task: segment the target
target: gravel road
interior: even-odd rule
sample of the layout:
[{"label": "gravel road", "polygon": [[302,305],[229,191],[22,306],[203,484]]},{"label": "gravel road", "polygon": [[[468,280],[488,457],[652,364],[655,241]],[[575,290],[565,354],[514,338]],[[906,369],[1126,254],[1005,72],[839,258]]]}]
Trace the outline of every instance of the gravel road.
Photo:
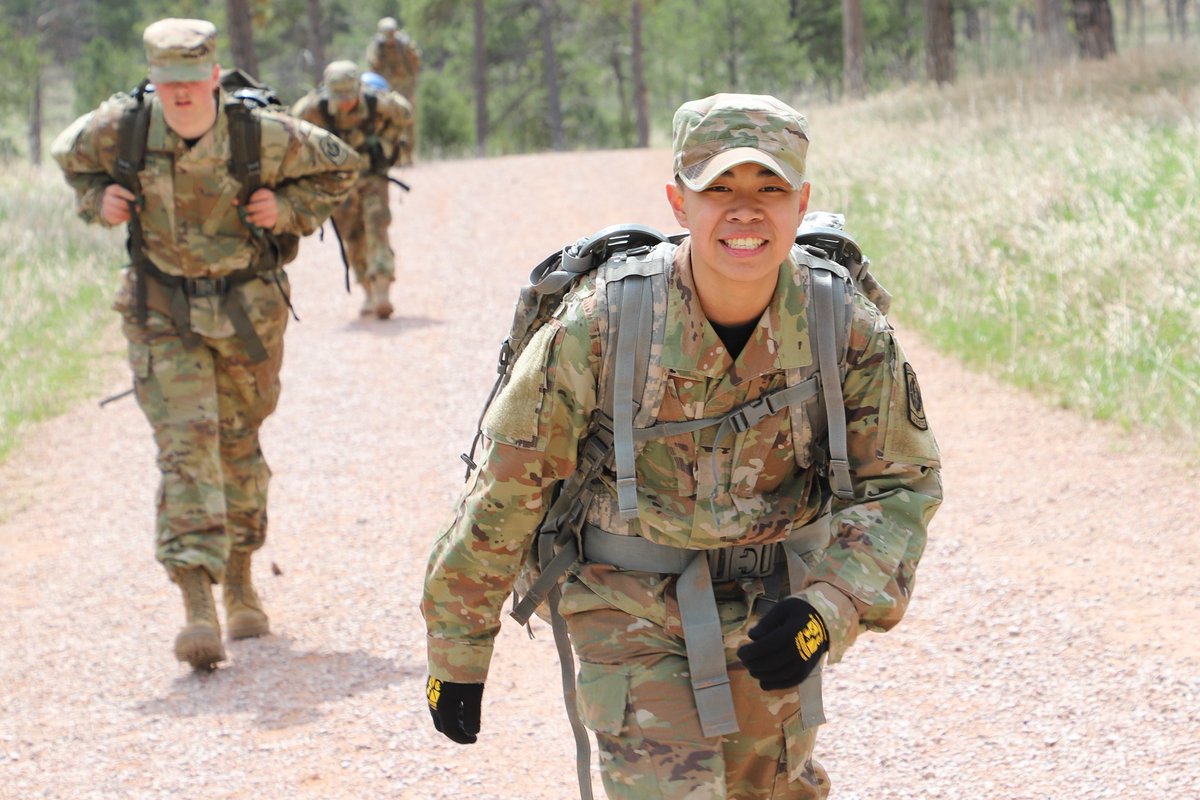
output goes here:
[{"label": "gravel road", "polygon": [[[34,430],[0,469],[0,611],[8,624],[0,654],[0,798],[264,798],[351,798],[565,800],[574,794],[573,746],[563,712],[551,635],[542,624],[531,642],[513,623],[504,626],[484,701],[483,738],[472,748],[457,747],[433,731],[423,702],[424,644],[417,604],[427,551],[463,480],[462,464],[517,289],[530,268],[554,248],[607,224],[636,221],[676,230],[655,176],[670,174],[668,152],[630,151],[425,163],[404,173],[414,190],[401,199],[392,235],[400,256],[395,318],[387,323],[357,318],[358,298],[345,296],[336,245],[311,238],[290,270],[299,322],[289,331],[282,403],[264,429],[264,448],[272,466],[271,537],[254,566],[275,635],[229,645],[230,660],[212,675],[196,675],[173,660],[171,645],[182,615],[180,599],[152,557],[151,530],[156,469],[148,428],[133,402],[86,404]],[[827,724],[817,745],[839,800],[893,797],[1056,800],[1200,798],[1200,558],[1194,513],[1200,506],[1198,468],[1165,443],[1086,421],[980,376],[929,350],[903,328],[903,298],[898,298],[899,326],[944,453],[947,501],[936,518],[908,619],[889,635],[866,635],[828,675]],[[128,385],[113,324],[111,391]]]}]

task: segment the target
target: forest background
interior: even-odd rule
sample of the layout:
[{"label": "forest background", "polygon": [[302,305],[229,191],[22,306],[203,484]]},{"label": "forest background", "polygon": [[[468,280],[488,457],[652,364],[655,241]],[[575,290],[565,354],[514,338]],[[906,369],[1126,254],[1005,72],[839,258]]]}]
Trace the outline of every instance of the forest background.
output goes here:
[{"label": "forest background", "polygon": [[682,101],[718,91],[762,92],[783,97],[810,115],[814,128],[813,180],[820,206],[843,211],[898,301],[895,315],[949,353],[1089,415],[1159,431],[1200,454],[1200,187],[1197,177],[1200,62],[1190,0],[399,0],[0,0],[0,242],[0,459],[24,426],[55,413],[91,391],[96,364],[120,358],[103,334],[115,325],[106,309],[113,268],[121,266],[119,234],[72,221],[71,198],[54,166],[41,166],[49,139],[115,91],[132,89],[146,74],[140,33],[148,22],[166,16],[204,17],[218,24],[223,66],[240,66],[271,84],[289,104],[318,83],[324,63],[345,57],[361,62],[379,17],[394,16],[417,41],[424,57],[418,96],[418,159],[489,157],[554,150],[669,146],[670,112]]}]

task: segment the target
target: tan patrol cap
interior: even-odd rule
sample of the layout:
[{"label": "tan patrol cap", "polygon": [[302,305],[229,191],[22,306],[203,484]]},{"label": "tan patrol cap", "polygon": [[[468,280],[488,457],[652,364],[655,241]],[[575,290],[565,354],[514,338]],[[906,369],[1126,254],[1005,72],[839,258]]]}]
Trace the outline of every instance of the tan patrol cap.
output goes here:
[{"label": "tan patrol cap", "polygon": [[359,84],[360,78],[359,69],[355,62],[347,60],[340,60],[329,63],[324,71],[323,82],[330,99],[336,102],[356,99],[359,95]]},{"label": "tan patrol cap", "polygon": [[392,33],[398,30],[398,25],[397,20],[389,16],[380,19],[377,25],[377,29],[380,34],[385,34]]},{"label": "tan patrol cap", "polygon": [[155,83],[202,81],[211,78],[216,61],[216,27],[211,22],[195,19],[168,18],[153,23],[144,30],[143,39],[149,69],[148,78]]}]

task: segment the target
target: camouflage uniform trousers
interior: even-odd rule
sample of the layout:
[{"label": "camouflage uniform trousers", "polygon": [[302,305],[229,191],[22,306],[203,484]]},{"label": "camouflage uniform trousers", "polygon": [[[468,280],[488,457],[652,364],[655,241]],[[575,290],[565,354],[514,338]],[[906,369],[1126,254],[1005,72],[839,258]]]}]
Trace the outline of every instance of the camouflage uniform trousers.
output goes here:
[{"label": "camouflage uniform trousers", "polygon": [[[614,800],[824,800],[831,788],[827,773],[812,757],[818,726],[803,727],[797,689],[764,692],[736,657],[736,649],[746,641],[748,602],[739,590],[736,597],[718,594],[726,660],[740,732],[718,738],[704,738],[694,700],[681,627],[664,628],[611,606],[596,606],[594,599],[575,604],[568,595],[589,590],[568,580],[562,609],[579,663],[578,704],[581,720],[595,733],[600,752],[600,767],[606,794]],[[589,609],[571,614],[570,606]],[[756,617],[766,610],[756,608]]]},{"label": "camouflage uniform trousers", "polygon": [[366,175],[358,181],[348,197],[332,214],[349,263],[359,284],[365,286],[373,277],[382,276],[393,282],[395,271],[395,256],[389,240],[388,230],[391,222],[389,199],[389,182],[386,176]]},{"label": "camouflage uniform trousers", "polygon": [[[259,427],[275,408],[280,394],[280,373],[288,311],[279,286],[257,278],[236,289],[268,356],[264,362],[252,364],[240,339],[229,328],[214,336],[199,334],[199,344],[188,348],[167,316],[154,309],[153,292],[145,329],[119,300],[138,402],[153,430],[161,479],[156,498],[156,556],[173,578],[179,568],[201,566],[219,583],[232,548],[253,551],[264,545],[267,528],[267,494],[271,472],[259,447]],[[284,274],[280,281],[284,290],[289,288]]]}]

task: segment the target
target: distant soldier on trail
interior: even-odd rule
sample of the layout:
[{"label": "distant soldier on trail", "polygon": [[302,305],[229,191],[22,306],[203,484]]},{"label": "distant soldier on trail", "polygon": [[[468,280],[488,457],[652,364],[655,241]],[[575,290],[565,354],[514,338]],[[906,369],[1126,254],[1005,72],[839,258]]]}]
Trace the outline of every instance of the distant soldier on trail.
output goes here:
[{"label": "distant soldier on trail", "polygon": [[293,115],[334,133],[362,155],[367,165],[344,204],[334,211],[332,218],[345,250],[345,256],[365,294],[360,314],[386,320],[395,310],[388,294],[395,275],[395,256],[387,234],[391,219],[388,170],[396,163],[404,146],[413,111],[403,96],[395,92],[376,92],[361,84],[358,66],[353,61],[334,61],[326,67],[322,86],[300,99],[291,109]]},{"label": "distant soldier on trail", "polygon": [[251,554],[264,544],[267,530],[267,487],[271,475],[260,446],[258,429],[277,404],[290,288],[283,266],[295,256],[299,237],[313,232],[350,191],[361,160],[346,144],[330,134],[282,114],[249,107],[223,90],[216,55],[216,27],[206,20],[163,19],[145,28],[144,42],[153,89],[117,95],[73,123],[54,141],[53,154],[77,194],[77,210],[83,220],[109,226],[128,224],[130,260],[113,307],[121,313],[137,399],[154,432],[161,478],[157,496],[156,555],[183,594],[187,623],[175,639],[174,655],[197,669],[210,669],[225,658],[211,584],[222,582],[228,636],[235,640],[269,633],[269,621],[251,581]]},{"label": "distant soldier on trail", "polygon": [[412,165],[415,148],[415,111],[417,104],[417,86],[421,65],[421,53],[416,43],[406,31],[399,28],[397,21],[391,17],[385,17],[379,20],[376,34],[369,43],[366,54],[367,64],[371,70],[383,76],[391,89],[403,95],[408,101],[414,112],[406,144],[399,163],[403,165]]}]

